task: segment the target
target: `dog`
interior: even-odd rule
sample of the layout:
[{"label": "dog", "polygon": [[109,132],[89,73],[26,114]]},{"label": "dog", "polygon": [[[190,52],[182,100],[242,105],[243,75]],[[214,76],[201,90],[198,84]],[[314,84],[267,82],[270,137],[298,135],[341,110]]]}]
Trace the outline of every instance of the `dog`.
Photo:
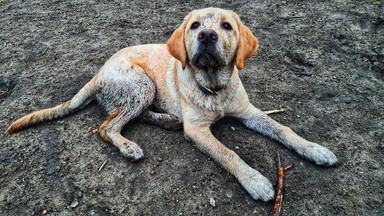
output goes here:
[{"label": "dog", "polygon": [[193,11],[187,15],[179,28],[175,30],[166,44],[152,44],[129,47],[119,51],[110,58],[93,78],[70,100],[58,106],[29,114],[13,122],[7,130],[8,134],[29,126],[45,121],[60,118],[83,108],[95,98],[108,113],[108,117],[99,129],[101,138],[117,147],[124,157],[135,161],[144,157],[143,151],[138,144],[123,137],[120,133],[124,125],[135,118],[170,129],[184,128],[185,135],[194,142],[198,148],[212,158],[238,179],[240,183],[255,200],[267,201],[274,198],[274,191],[271,182],[259,172],[248,165],[233,151],[229,149],[212,135],[209,127],[216,121],[225,116],[231,116],[240,120],[245,126],[280,142],[290,149],[294,150],[301,156],[319,165],[329,166],[337,163],[337,157],[327,148],[300,137],[289,128],[280,124],[252,105],[239,78],[239,71],[244,68],[245,61],[255,54],[259,44],[258,40],[234,12],[217,8],[207,8]]}]

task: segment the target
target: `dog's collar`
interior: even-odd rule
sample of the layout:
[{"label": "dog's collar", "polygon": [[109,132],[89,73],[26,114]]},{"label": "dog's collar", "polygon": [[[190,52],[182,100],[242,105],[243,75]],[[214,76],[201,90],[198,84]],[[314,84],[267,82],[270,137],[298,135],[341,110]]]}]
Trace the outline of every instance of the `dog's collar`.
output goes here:
[{"label": "dog's collar", "polygon": [[215,88],[214,87],[212,88],[207,87],[203,85],[199,85],[200,90],[204,93],[204,94],[213,96],[217,96],[217,92],[221,90],[223,89],[221,87]]}]

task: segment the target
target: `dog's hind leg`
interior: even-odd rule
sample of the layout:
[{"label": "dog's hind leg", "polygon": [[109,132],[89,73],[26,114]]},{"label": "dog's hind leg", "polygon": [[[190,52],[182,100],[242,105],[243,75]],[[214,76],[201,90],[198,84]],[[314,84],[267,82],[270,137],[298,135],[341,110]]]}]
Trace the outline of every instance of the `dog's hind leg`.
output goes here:
[{"label": "dog's hind leg", "polygon": [[153,102],[156,92],[155,86],[151,79],[147,75],[144,70],[139,67],[133,66],[126,70],[119,70],[121,74],[112,74],[117,71],[111,71],[106,75],[100,75],[104,77],[109,78],[96,96],[100,104],[105,108],[109,115],[106,120],[99,129],[101,137],[106,141],[111,143],[118,148],[123,155],[128,159],[137,160],[144,156],[143,151],[139,145],[134,142],[127,139],[120,134],[123,126],[131,120],[139,116]]},{"label": "dog's hind leg", "polygon": [[138,119],[139,121],[159,126],[168,130],[178,130],[183,128],[183,122],[178,118],[177,117],[170,114],[164,113],[158,113],[147,109],[142,113]]},{"label": "dog's hind leg", "polygon": [[99,130],[100,132],[100,136],[106,141],[111,143],[119,149],[123,156],[129,159],[136,160],[140,159],[144,156],[143,151],[139,145],[123,137],[120,133],[124,125],[135,116],[129,113],[126,107],[116,110],[115,112],[108,116],[106,121],[101,125]]}]

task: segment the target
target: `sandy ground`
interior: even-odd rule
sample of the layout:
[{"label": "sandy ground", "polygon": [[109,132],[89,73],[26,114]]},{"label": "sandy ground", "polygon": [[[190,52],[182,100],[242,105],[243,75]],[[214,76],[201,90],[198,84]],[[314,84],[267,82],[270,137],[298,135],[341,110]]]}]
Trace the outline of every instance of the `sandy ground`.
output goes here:
[{"label": "sandy ground", "polygon": [[[212,128],[214,135],[272,181],[277,182],[276,153],[281,153],[283,165],[294,165],[293,169],[286,172],[283,215],[384,215],[384,159],[384,119],[384,15],[383,2],[378,0],[374,4],[370,0],[306,1],[203,1],[199,2],[175,1],[91,1],[87,0],[61,1],[22,1],[0,0],[0,130],[4,132],[13,120],[33,111],[54,106],[70,99],[98,70],[113,53],[127,46],[150,43],[164,43],[190,10],[211,6],[235,10],[260,40],[260,48],[257,54],[246,63],[246,68],[240,74],[253,105],[265,110],[273,109],[281,105],[287,109],[285,113],[274,115],[274,119],[288,126],[305,138],[322,144],[336,153],[340,161],[335,167],[325,168],[314,165],[272,140],[249,130],[233,119],[226,118],[216,123]],[[124,128],[123,135],[139,143],[145,151],[146,159],[137,163],[131,163],[123,158],[113,146],[104,142],[93,128],[98,128],[105,118],[100,106],[95,101],[86,108],[68,117],[24,130],[9,137],[0,133],[0,215],[40,215],[44,213],[51,215],[271,215],[274,203],[254,201],[234,178],[185,139],[182,131],[168,131],[151,125],[133,122]],[[107,164],[99,173],[98,168],[107,160]],[[209,204],[211,198],[215,200],[216,208]]]}]

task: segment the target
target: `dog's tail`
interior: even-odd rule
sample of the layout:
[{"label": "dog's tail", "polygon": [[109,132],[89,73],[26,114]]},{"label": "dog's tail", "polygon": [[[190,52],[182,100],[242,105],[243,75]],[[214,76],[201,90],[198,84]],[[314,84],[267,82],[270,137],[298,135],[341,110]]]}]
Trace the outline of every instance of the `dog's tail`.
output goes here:
[{"label": "dog's tail", "polygon": [[31,113],[17,120],[10,125],[5,133],[9,134],[22,129],[39,123],[45,121],[56,119],[67,115],[83,108],[87,105],[93,100],[95,99],[95,94],[97,90],[96,82],[97,76],[95,76],[92,80],[87,83],[72,99],[62,104],[52,108],[45,109]]}]

